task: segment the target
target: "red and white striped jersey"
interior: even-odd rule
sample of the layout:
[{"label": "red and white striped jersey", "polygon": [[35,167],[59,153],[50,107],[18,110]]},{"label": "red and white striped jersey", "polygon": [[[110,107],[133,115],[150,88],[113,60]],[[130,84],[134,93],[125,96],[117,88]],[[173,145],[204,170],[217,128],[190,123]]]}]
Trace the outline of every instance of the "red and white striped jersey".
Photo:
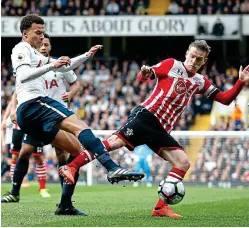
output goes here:
[{"label": "red and white striped jersey", "polygon": [[173,128],[176,124],[188,103],[194,94],[203,94],[209,98],[213,98],[220,91],[215,87],[214,87],[208,79],[202,75],[197,73],[191,75],[187,72],[185,67],[183,63],[172,58],[164,60],[156,65],[152,67],[157,82],[154,89],[152,93],[141,105],[155,115],[162,125],[164,129],[168,132],[172,131]]}]

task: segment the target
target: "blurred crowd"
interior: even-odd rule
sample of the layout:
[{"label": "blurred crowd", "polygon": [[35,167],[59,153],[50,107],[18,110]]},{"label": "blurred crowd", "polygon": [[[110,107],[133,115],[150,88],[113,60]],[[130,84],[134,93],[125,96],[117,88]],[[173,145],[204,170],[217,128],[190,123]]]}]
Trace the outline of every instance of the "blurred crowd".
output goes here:
[{"label": "blurred crowd", "polygon": [[[30,13],[35,13],[42,16],[59,16],[82,15],[86,16],[101,15],[137,15],[146,14],[145,8],[146,10],[149,5],[149,0],[30,0],[32,1],[24,0],[2,0],[1,15],[4,16],[23,16]],[[171,0],[169,7],[165,10],[166,14],[177,14],[181,15],[190,14],[245,14],[249,14],[249,0],[178,0]]]},{"label": "blurred crowd", "polygon": [[[249,140],[248,136],[234,137],[224,137],[206,138],[203,146],[198,154],[198,158],[190,176],[190,180],[195,183],[201,183],[208,184],[209,187],[216,186],[227,188],[230,188],[234,182],[241,183],[249,183]],[[235,126],[234,121],[228,120],[226,122],[224,118],[220,118],[219,122],[214,126],[211,127],[211,130],[219,130],[223,131],[230,130],[235,130]],[[244,127],[241,127],[242,130],[246,130]],[[241,123],[242,126],[245,124]]]},{"label": "blurred crowd", "polygon": [[92,0],[30,0],[32,1],[24,0],[2,0],[1,16],[23,16],[30,13],[34,13],[43,16],[60,16],[81,15],[85,16],[102,15],[140,15],[144,9],[148,7],[148,0]]},{"label": "blurred crowd", "polygon": [[[138,105],[147,98],[154,86],[156,80],[151,80],[144,83],[140,82],[136,77],[141,65],[146,64],[146,61],[137,62],[136,60],[119,62],[115,60],[111,61],[94,60],[79,67],[75,71],[81,84],[81,88],[79,94],[75,96],[73,100],[70,104],[70,108],[94,130],[114,130],[119,128],[127,119],[127,117],[134,107]],[[230,172],[234,178],[244,171],[248,165],[248,158],[249,154],[248,147],[248,143],[242,143],[242,139],[216,139],[208,139],[198,160],[196,171],[199,167],[204,170],[206,159],[212,159],[219,162],[220,168],[227,167],[228,159],[230,162]],[[213,103],[201,95],[196,95],[191,103],[189,103],[180,120],[174,130],[188,130],[195,120],[195,116],[199,114],[210,113]],[[210,67],[204,67],[201,73],[208,77],[219,89],[223,91],[231,88],[238,77],[238,70],[232,66],[227,68],[224,72],[219,72],[214,62]],[[2,117],[10,97],[15,89],[14,85],[15,81],[13,76],[10,62],[2,60],[1,65],[1,74],[2,78],[1,83],[2,88],[1,95]],[[153,155],[151,162],[151,182],[158,183],[171,168],[170,164],[160,159],[157,155]],[[124,148],[117,151],[113,152],[113,158],[125,167],[135,168],[136,160],[133,153]],[[58,181],[58,175],[56,167],[57,161],[54,151],[52,148],[45,150],[45,157],[50,181]],[[96,161],[93,166],[94,168],[94,180],[99,182],[106,181],[105,171]],[[207,180],[213,171],[202,170],[203,172],[196,172],[196,180]],[[35,178],[34,171],[35,164],[31,164],[28,176],[31,180]],[[189,143],[189,138],[178,138],[181,145],[186,148]],[[229,157],[233,157],[235,164],[238,160],[239,168],[235,170]],[[86,169],[82,168],[81,180],[84,181],[86,177]],[[218,125],[216,130],[224,130],[224,126]],[[3,180],[8,180],[8,172],[3,178]],[[234,145],[228,151],[227,145]],[[229,126],[228,130],[232,130],[233,126]],[[194,180],[194,173],[192,173],[192,180]],[[218,156],[214,158],[212,153]],[[219,150],[215,151],[219,145]],[[221,171],[217,167],[215,170]]]},{"label": "blurred crowd", "polygon": [[192,14],[196,14],[200,15],[205,14],[211,15],[212,14],[248,14],[249,12],[249,0],[196,0],[171,0],[171,2],[167,10],[166,9],[166,14],[174,14],[183,15]]}]

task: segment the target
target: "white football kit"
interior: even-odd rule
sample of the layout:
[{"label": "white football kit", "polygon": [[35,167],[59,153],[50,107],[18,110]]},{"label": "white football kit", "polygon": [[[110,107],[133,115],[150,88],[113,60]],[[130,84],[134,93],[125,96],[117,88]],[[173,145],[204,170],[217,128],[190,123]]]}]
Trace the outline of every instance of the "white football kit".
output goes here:
[{"label": "white football kit", "polygon": [[45,83],[46,95],[47,96],[61,103],[66,106],[68,104],[61,99],[61,95],[62,95],[67,92],[67,86],[65,82],[66,81],[70,84],[74,83],[77,79],[77,78],[76,74],[72,71],[67,72],[63,73],[54,71],[48,71],[44,76],[45,81],[43,82]]},{"label": "white football kit", "polygon": [[[11,57],[12,61],[13,71],[14,75],[16,78],[16,92],[17,96],[18,104],[19,105],[27,101],[41,96],[42,97],[46,96],[46,90],[44,80],[45,82],[44,74],[52,70],[61,72],[65,73],[77,67],[88,59],[88,51],[84,54],[71,59],[71,65],[67,67],[64,66],[56,69],[53,63],[48,62],[52,62],[57,61],[44,56],[40,53],[28,43],[24,41],[21,41],[13,48]],[[75,76],[71,74],[74,78]]]},{"label": "white football kit", "polygon": [[45,87],[44,78],[45,77],[41,76],[33,80],[28,80],[24,82],[21,82],[20,77],[20,76],[16,74],[17,72],[16,73],[17,68],[23,65],[28,65],[32,68],[35,68],[48,64],[49,58],[48,58],[44,56],[31,46],[29,43],[25,42],[20,42],[13,48],[11,57],[12,61],[13,71],[14,75],[16,78],[16,92],[17,96],[18,104],[19,105],[27,101],[40,96],[46,96],[45,91]]}]

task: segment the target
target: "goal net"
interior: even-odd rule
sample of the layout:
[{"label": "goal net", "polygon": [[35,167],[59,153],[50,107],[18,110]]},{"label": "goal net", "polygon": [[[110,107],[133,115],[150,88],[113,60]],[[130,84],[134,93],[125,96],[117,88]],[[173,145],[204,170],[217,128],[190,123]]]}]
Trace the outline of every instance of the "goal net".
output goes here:
[{"label": "goal net", "polygon": [[[187,173],[184,182],[195,185],[204,185],[210,187],[216,186],[220,187],[229,188],[233,186],[248,186],[249,182],[249,132],[245,131],[173,131],[171,134],[180,144],[184,149],[190,160],[191,164],[191,168]],[[106,171],[99,162],[96,160],[81,169],[81,175],[80,183],[86,185],[104,184],[107,183],[106,175]],[[164,160],[154,153],[152,153],[152,156],[148,156],[147,160],[149,164],[151,174],[150,177],[150,182],[156,185],[167,176],[167,174],[171,168],[171,164]],[[122,166],[130,169],[135,170],[139,157],[131,151],[126,148],[122,148],[112,152],[111,155],[114,161],[118,162]],[[110,136],[114,131],[94,131],[95,134],[103,140]],[[145,183],[145,177],[141,184]]]}]

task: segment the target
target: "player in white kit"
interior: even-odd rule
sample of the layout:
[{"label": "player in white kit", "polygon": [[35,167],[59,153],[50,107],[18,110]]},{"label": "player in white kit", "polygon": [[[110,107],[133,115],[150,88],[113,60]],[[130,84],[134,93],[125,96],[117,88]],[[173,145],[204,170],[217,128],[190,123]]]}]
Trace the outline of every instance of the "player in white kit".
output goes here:
[{"label": "player in white kit", "polygon": [[[52,98],[58,101],[64,105],[68,107],[68,103],[71,99],[78,91],[80,85],[78,81],[77,82],[77,77],[73,71],[63,73],[52,71],[48,71],[44,76],[44,80],[46,91],[47,96]],[[56,215],[66,215],[64,214],[73,215],[86,215],[85,213],[78,210],[72,206],[72,202],[71,198],[74,191],[75,185],[63,185],[63,177],[60,176],[62,188],[63,188],[62,202],[59,205],[56,211]],[[44,34],[44,38],[42,42],[42,46],[38,49],[40,53],[47,57],[50,56],[51,47],[51,43],[50,38],[48,34]],[[68,152],[65,152],[59,148],[55,148],[56,154],[58,160],[59,166],[65,165],[67,160],[67,156]],[[30,153],[36,149],[32,141],[27,142],[24,138],[23,143],[23,148],[25,145],[28,150],[24,153]],[[15,196],[11,198],[8,194],[3,197],[2,202],[5,203],[18,202],[20,198]],[[82,149],[78,141],[75,137],[71,137],[71,147],[76,147],[79,153],[83,150]],[[70,89],[67,93],[67,87],[66,83],[70,84]],[[68,162],[72,161],[73,157],[72,156],[68,158]],[[19,130],[21,133],[23,131]],[[18,157],[18,155],[14,155]]]},{"label": "player in white kit", "polygon": [[[67,151],[74,156],[79,155],[78,151],[68,146],[72,137],[69,133],[77,137],[82,146],[90,152],[84,152],[85,156],[83,159],[87,159],[92,160],[95,156],[101,164],[107,169],[109,180],[115,179],[120,180],[128,179],[129,180],[137,180],[143,178],[143,174],[129,171],[121,167],[112,160],[108,152],[100,140],[94,136],[92,132],[84,122],[79,120],[75,114],[59,102],[47,96],[45,92],[44,74],[52,70],[63,72],[67,72],[77,67],[89,58],[93,57],[94,55],[101,46],[97,45],[93,47],[86,53],[70,60],[68,57],[62,57],[57,60],[54,60],[39,53],[35,48],[39,48],[44,37],[44,22],[42,18],[37,15],[26,15],[21,21],[20,26],[20,30],[22,34],[23,41],[16,45],[12,51],[12,61],[13,71],[16,78],[16,90],[18,105],[17,112],[17,122],[21,129],[30,137],[35,140],[39,141],[45,145],[50,144]],[[17,196],[23,179],[27,172],[30,153],[20,153],[19,159],[16,165],[16,170],[18,170],[14,176],[13,181],[12,196]]]}]

